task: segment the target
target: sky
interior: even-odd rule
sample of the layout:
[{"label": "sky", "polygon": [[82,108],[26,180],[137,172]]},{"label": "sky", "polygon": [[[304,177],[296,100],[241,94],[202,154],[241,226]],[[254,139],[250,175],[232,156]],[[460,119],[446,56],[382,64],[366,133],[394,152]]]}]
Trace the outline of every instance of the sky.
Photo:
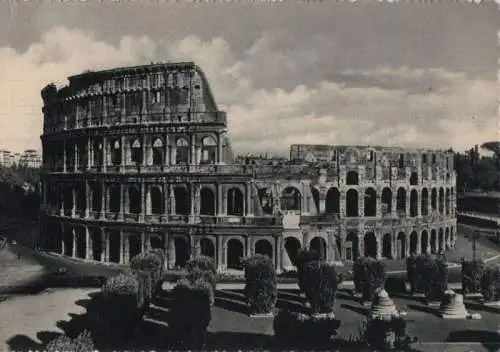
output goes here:
[{"label": "sky", "polygon": [[42,118],[40,90],[50,82],[66,82],[67,77],[84,71],[149,63],[153,61],[194,60],[205,72],[219,107],[228,113],[228,134],[237,153],[262,153],[268,151],[277,155],[287,155],[292,143],[375,145],[464,150],[487,141],[500,139],[497,74],[499,65],[500,16],[497,5],[493,1],[476,4],[443,1],[434,3],[412,2],[391,3],[363,1],[354,3],[330,1],[273,3],[242,1],[205,3],[146,1],[59,2],[53,1],[16,2],[5,0],[0,2],[0,147],[20,152],[28,148],[41,149]]}]

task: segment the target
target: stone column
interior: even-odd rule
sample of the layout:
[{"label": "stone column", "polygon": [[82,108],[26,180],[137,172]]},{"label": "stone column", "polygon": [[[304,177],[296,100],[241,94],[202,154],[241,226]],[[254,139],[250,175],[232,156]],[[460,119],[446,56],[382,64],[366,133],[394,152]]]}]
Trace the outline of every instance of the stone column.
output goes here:
[{"label": "stone column", "polygon": [[169,184],[169,189],[170,207],[170,215],[176,214],[176,209],[175,194],[173,184]]},{"label": "stone column", "polygon": [[[147,155],[146,146],[147,142],[146,135],[143,135],[141,146],[142,154],[142,166],[146,166],[147,164],[148,159]],[[142,197],[142,194],[141,195]]]},{"label": "stone column", "polygon": [[107,168],[108,156],[108,146],[107,137],[105,136],[103,136],[102,148],[103,156],[103,163],[102,168],[103,172],[106,172]]},{"label": "stone column", "polygon": [[305,250],[309,250],[309,240],[310,236],[309,232],[305,231],[307,232],[303,232],[303,247]]},{"label": "stone column", "polygon": [[365,202],[365,195],[362,187],[357,187],[358,195],[358,215],[359,217],[363,217],[364,216]]},{"label": "stone column", "polygon": [[281,236],[276,236],[275,247],[275,257],[276,257],[275,261],[276,273],[279,274],[282,272],[283,260],[282,258],[284,249],[284,244],[283,237]]},{"label": "stone column", "polygon": [[[381,230],[376,230],[374,234],[375,234],[377,249],[377,258],[375,259],[381,259],[382,255],[382,243],[381,238],[382,240],[382,235],[380,231]],[[391,244],[392,246],[392,243]]]},{"label": "stone column", "polygon": [[376,197],[376,217],[378,218],[382,217],[382,199],[381,192],[377,192]]},{"label": "stone column", "polygon": [[90,260],[94,259],[93,258],[93,242],[92,237],[89,230],[87,226],[85,226],[85,236],[86,240],[85,241],[86,245],[86,249],[85,253],[86,253],[85,259]]},{"label": "stone column", "polygon": [[168,250],[167,254],[168,260],[168,268],[171,269],[175,268],[176,258],[175,239],[174,234],[172,233],[168,233]]},{"label": "stone column", "polygon": [[72,189],[72,199],[73,199],[71,212],[71,216],[74,217],[76,216],[76,214],[77,198],[75,186],[73,184]]},{"label": "stone column", "polygon": [[331,262],[335,260],[335,237],[332,231],[327,231],[327,248],[325,261]]},{"label": "stone column", "polygon": [[100,228],[101,232],[102,248],[101,261],[104,262],[109,262],[110,252],[110,246],[109,235],[105,232],[104,228]]},{"label": "stone column", "polygon": [[100,218],[104,218],[105,217],[106,205],[106,194],[107,192],[106,185],[103,180],[101,183],[101,205],[100,214]]},{"label": "stone column", "polygon": [[130,213],[130,202],[129,191],[129,187],[128,185],[124,185],[123,188],[124,210],[124,214],[126,214]]},{"label": "stone column", "polygon": [[67,172],[67,168],[66,163],[67,165],[66,147],[66,141],[63,140],[63,172],[65,173]]},{"label": "stone column", "polygon": [[144,213],[149,216],[152,212],[151,205],[151,188],[149,184],[146,184],[145,187],[145,200],[146,204],[145,205],[145,209]]},{"label": "stone column", "polygon": [[221,133],[217,135],[217,162],[218,164],[222,164],[223,162],[223,155],[222,151],[223,139],[223,134]]},{"label": "stone column", "polygon": [[70,253],[70,256],[74,258],[77,257],[77,247],[78,243],[77,238],[77,234],[75,229],[74,226],[71,230],[73,243],[72,253]]},{"label": "stone column", "polygon": [[120,255],[121,260],[121,264],[128,264],[130,259],[130,250],[129,252],[130,246],[130,233],[125,233],[127,232],[120,231],[119,234],[121,240],[120,245],[121,243],[120,249],[121,247],[121,257]]},{"label": "stone column", "polygon": [[216,245],[217,265],[217,270],[219,273],[224,272],[224,255],[223,244],[223,240],[221,235],[216,236]]},{"label": "stone column", "polygon": [[[422,250],[421,245],[421,236],[422,236],[420,231],[418,232],[417,233],[417,241],[416,250],[416,254],[421,254]],[[411,233],[410,235],[410,244],[411,242]]]},{"label": "stone column", "polygon": [[140,186],[141,192],[140,190],[141,202],[140,221],[143,222],[145,218],[146,213],[147,201],[147,195],[146,186],[144,180],[142,180]]},{"label": "stone column", "polygon": [[168,134],[166,134],[164,140],[164,165],[170,165],[170,135]]},{"label": "stone column", "polygon": [[163,213],[162,216],[168,215],[170,213],[169,204],[169,189],[167,184],[163,182],[162,186],[162,190],[164,205]]},{"label": "stone column", "polygon": [[221,183],[217,183],[216,185],[217,189],[217,216],[222,216],[223,214],[224,209],[223,204],[224,201],[223,196],[223,186]]},{"label": "stone column", "polygon": [[254,247],[254,244],[250,235],[249,235],[245,237],[245,256],[247,257],[251,257],[253,254],[254,250],[253,245]]},{"label": "stone column", "polygon": [[79,163],[78,164],[79,154],[79,150],[77,142],[75,142],[74,147],[74,172],[76,172],[78,171],[78,167]]},{"label": "stone column", "polygon": [[246,216],[253,216],[253,215],[252,194],[253,190],[252,184],[249,182],[247,182],[245,191],[246,191],[245,207],[246,213],[245,211]]},{"label": "stone column", "polygon": [[120,168],[120,172],[125,172],[126,158],[126,138],[127,137],[123,136],[121,138],[120,148],[121,146],[121,153]]},{"label": "stone column", "polygon": [[123,183],[120,183],[120,203],[119,216],[119,220],[123,221],[124,220],[125,206],[125,194],[124,187]]},{"label": "stone column", "polygon": [[85,189],[86,195],[85,193],[86,201],[86,205],[85,216],[87,219],[90,215],[90,212],[92,208],[92,202],[93,194],[92,189],[88,180],[86,181],[85,182]]}]

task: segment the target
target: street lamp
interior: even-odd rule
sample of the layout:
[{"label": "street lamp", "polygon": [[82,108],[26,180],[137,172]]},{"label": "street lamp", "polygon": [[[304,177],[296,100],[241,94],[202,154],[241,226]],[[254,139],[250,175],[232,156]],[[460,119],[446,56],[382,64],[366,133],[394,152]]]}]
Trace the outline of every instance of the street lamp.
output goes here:
[{"label": "street lamp", "polygon": [[470,239],[472,242],[473,257],[473,261],[477,260],[476,259],[476,240],[480,238],[480,232],[479,230],[475,230],[472,235]]}]

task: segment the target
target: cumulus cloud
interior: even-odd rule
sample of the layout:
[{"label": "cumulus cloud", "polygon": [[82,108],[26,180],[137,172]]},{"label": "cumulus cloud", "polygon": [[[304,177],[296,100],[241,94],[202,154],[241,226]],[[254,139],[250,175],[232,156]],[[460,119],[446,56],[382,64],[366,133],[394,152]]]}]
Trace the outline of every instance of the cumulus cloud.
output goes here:
[{"label": "cumulus cloud", "polygon": [[140,64],[156,61],[192,60],[198,63],[206,73],[219,106],[228,112],[230,137],[237,152],[263,152],[268,150],[286,156],[290,144],[297,143],[395,145],[440,148],[466,149],[474,144],[499,139],[496,95],[496,82],[471,78],[465,72],[451,72],[445,68],[423,69],[404,66],[346,70],[335,73],[335,65],[332,61],[329,75],[313,83],[307,73],[315,69],[321,46],[283,52],[281,43],[294,40],[283,33],[274,34],[266,32],[242,55],[233,52],[228,42],[221,38],[204,41],[194,35],[169,43],[162,43],[147,37],[123,37],[117,45],[98,40],[92,33],[58,27],[51,30],[24,52],[19,52],[7,47],[0,49],[0,147],[20,151],[27,148],[40,148],[39,138],[42,128],[40,89],[51,81],[64,81],[66,77],[90,69],[94,70],[119,66]]}]

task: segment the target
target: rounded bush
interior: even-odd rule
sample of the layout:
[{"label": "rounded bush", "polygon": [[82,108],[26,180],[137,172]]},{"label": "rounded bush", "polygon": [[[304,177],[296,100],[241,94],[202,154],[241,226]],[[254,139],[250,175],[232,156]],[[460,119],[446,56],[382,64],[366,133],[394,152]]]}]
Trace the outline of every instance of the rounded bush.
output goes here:
[{"label": "rounded bush", "polygon": [[245,294],[248,303],[250,314],[261,314],[272,313],[277,300],[277,279],[273,261],[268,256],[262,255],[256,255],[250,258],[249,258],[244,261],[245,278]]},{"label": "rounded bush", "polygon": [[152,284],[156,291],[164,275],[164,262],[161,257],[161,256],[154,252],[149,251],[147,252],[143,252],[137,255],[130,259],[129,265],[132,270],[148,271],[151,275],[152,280]]},{"label": "rounded bush", "polygon": [[305,285],[306,275],[304,271],[306,265],[310,262],[317,261],[321,261],[321,255],[316,251],[304,250],[299,252],[297,259],[297,274],[298,284],[300,292],[305,292]]},{"label": "rounded bush", "polygon": [[215,278],[217,274],[217,270],[214,259],[210,257],[206,256],[198,256],[188,261],[185,267],[188,272],[195,269],[196,268],[211,272]]},{"label": "rounded bush", "polygon": [[58,336],[47,344],[46,349],[47,351],[52,352],[68,351],[77,352],[87,352],[95,350],[94,345],[90,332],[87,329],[73,339],[65,335]]},{"label": "rounded bush", "polygon": [[393,317],[390,319],[382,319],[376,318],[368,321],[365,328],[364,337],[367,344],[374,349],[398,348],[403,348],[407,340],[406,328],[407,324],[403,318],[399,317]]},{"label": "rounded bush", "polygon": [[490,302],[495,301],[500,301],[500,265],[495,266],[487,267],[485,270],[481,279],[481,292],[485,300]]},{"label": "rounded bush", "polygon": [[485,262],[481,260],[477,260],[473,261],[462,261],[462,271],[461,269],[462,277],[462,288],[464,293],[479,293],[481,290],[481,279],[483,275],[485,268]]},{"label": "rounded bush", "polygon": [[354,280],[357,292],[361,292],[364,301],[372,301],[375,293],[379,289],[384,288],[386,279],[387,277],[385,263],[370,257],[362,257],[357,260],[353,268],[354,276]]}]

